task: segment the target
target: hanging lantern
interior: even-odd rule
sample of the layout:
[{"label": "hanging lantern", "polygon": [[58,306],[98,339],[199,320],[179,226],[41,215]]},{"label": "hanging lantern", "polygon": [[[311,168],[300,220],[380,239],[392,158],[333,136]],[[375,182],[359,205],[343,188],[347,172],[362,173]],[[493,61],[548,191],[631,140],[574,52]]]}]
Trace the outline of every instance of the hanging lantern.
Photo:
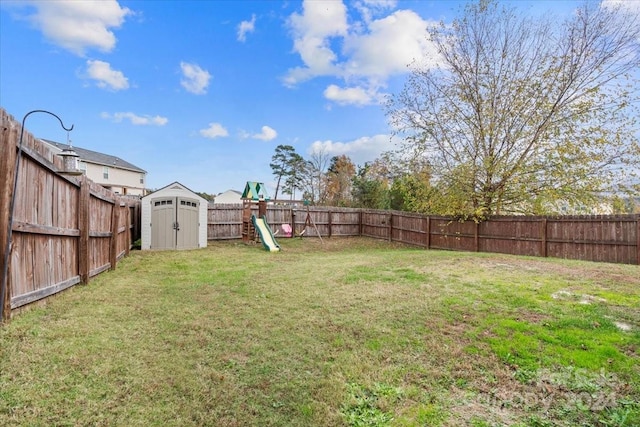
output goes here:
[{"label": "hanging lantern", "polygon": [[63,169],[61,173],[69,175],[81,175],[82,171],[79,169],[78,162],[79,155],[74,151],[72,147],[67,147],[58,155],[63,158]]},{"label": "hanging lantern", "polygon": [[69,135],[69,131],[67,131],[67,147],[63,149],[62,153],[58,155],[63,158],[63,170],[60,172],[67,175],[81,175],[83,172],[79,168],[78,160],[79,156],[73,149]]}]

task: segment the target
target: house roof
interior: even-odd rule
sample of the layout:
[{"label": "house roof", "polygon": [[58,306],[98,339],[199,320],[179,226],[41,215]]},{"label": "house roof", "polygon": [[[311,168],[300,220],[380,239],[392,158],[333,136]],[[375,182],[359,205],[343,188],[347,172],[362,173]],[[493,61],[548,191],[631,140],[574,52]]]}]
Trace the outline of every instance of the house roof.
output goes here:
[{"label": "house roof", "polygon": [[45,139],[40,140],[61,150],[71,148],[79,155],[79,159],[86,162],[133,171],[137,172],[146,173],[146,171],[118,157],[90,150],[76,146],[72,146]]},{"label": "house roof", "polygon": [[218,194],[217,196],[219,196],[223,194],[231,193],[235,193],[236,194],[240,197],[242,196],[242,192],[236,190],[230,189]]}]

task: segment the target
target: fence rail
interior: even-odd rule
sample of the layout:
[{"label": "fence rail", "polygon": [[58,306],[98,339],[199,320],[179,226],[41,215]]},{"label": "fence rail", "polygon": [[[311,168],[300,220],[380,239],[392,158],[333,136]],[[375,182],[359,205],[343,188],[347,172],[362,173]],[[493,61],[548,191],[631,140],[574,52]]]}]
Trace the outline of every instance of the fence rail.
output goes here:
[{"label": "fence rail", "polygon": [[[275,231],[283,224],[290,224],[297,235],[305,228],[308,213],[313,227],[306,226],[305,236],[365,236],[434,249],[502,253],[520,255],[574,259],[615,263],[640,264],[640,215],[572,216],[499,216],[483,222],[459,221],[449,217],[423,215],[405,212],[329,207],[315,207],[303,208],[292,206],[269,205],[267,211],[267,221]],[[209,206],[208,217],[208,240],[240,239],[242,226],[242,205],[214,205]]]},{"label": "fence rail", "polygon": [[[115,268],[119,259],[127,254],[133,241],[139,237],[140,202],[130,198],[120,197],[83,176],[73,177],[61,174],[62,160],[44,144],[25,130],[23,140],[13,213],[10,211],[21,124],[0,108],[0,174],[2,178],[0,185],[0,243],[4,250],[11,226],[11,246],[7,263],[3,307],[2,321],[9,318],[12,310],[47,297],[80,283],[87,283],[90,278],[106,270]],[[5,271],[5,257],[1,257],[0,266]]]}]

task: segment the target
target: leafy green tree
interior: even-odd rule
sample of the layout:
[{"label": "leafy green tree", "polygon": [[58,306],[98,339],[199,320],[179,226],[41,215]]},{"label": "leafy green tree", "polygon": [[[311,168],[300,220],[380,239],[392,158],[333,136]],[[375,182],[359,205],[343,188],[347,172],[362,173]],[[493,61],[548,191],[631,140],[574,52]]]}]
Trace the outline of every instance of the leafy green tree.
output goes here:
[{"label": "leafy green tree", "polygon": [[554,22],[549,18],[530,18],[490,0],[481,0],[467,5],[463,16],[449,25],[442,24],[432,31],[431,38],[439,52],[437,67],[415,64],[403,91],[392,97],[387,110],[392,126],[405,136],[401,150],[422,152],[428,162],[439,201],[433,206],[449,213],[478,217],[502,213],[554,212],[559,202],[578,205],[594,204],[599,193],[623,190],[633,180],[628,176],[640,168],[640,145],[638,141],[638,92],[637,71],[640,66],[640,21],[620,8],[606,7],[599,2],[586,2],[563,23]]},{"label": "leafy green tree", "polygon": [[389,205],[390,209],[426,213],[433,213],[436,194],[431,184],[431,170],[422,153],[412,152],[406,150],[402,152],[386,152],[373,162],[369,164],[367,175],[380,181],[389,189]]},{"label": "leafy green tree", "polygon": [[358,168],[357,174],[353,179],[352,186],[353,204],[358,207],[374,209],[389,209],[389,194],[388,183],[377,174],[378,170],[370,163],[365,163],[365,165]]},{"label": "leafy green tree", "polygon": [[436,202],[441,198],[436,189],[430,185],[430,175],[426,172],[419,172],[412,174],[406,174],[395,179],[392,184],[390,190],[390,205],[391,209],[429,214],[438,211]]},{"label": "leafy green tree", "polygon": [[196,192],[196,194],[210,202],[214,200],[215,199],[215,195],[213,194],[209,194],[205,192]]},{"label": "leafy green tree", "polygon": [[352,198],[352,181],[355,175],[356,170],[355,166],[349,157],[345,155],[341,155],[332,157],[326,175],[326,199],[329,204],[335,206],[347,206],[351,204]]}]

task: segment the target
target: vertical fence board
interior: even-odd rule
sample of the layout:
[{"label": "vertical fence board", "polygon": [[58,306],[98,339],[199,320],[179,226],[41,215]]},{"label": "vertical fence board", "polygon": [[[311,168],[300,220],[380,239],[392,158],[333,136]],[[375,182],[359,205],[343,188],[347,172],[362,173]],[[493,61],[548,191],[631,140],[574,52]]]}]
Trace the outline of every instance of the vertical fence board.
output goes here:
[{"label": "vertical fence board", "polygon": [[17,157],[17,145],[19,130],[20,126],[0,107],[0,174],[3,178],[0,181],[0,244],[3,251],[3,255],[0,259],[0,274],[5,274],[6,270],[6,276],[1,278],[3,287],[0,291],[0,295],[4,293],[4,300],[0,299],[0,304],[2,307],[2,315],[0,318],[0,323],[9,318],[11,311],[11,306],[10,302],[11,298],[11,258],[5,258],[5,253],[8,249],[9,237],[10,210],[15,176],[15,169]]},{"label": "vertical fence board", "polygon": [[640,265],[640,213],[636,218],[636,264]]},{"label": "vertical fence board", "polygon": [[109,259],[110,267],[113,271],[116,267],[117,260],[118,254],[118,246],[119,224],[119,211],[120,209],[119,202],[112,207],[111,228],[111,235],[109,239]]},{"label": "vertical fence board", "polygon": [[78,266],[81,283],[86,284],[88,283],[90,267],[89,250],[90,215],[89,212],[90,207],[89,203],[90,199],[90,188],[88,180],[84,177],[81,178],[80,196],[78,202],[78,210],[79,214],[78,219],[78,226],[80,235],[78,242]]}]

